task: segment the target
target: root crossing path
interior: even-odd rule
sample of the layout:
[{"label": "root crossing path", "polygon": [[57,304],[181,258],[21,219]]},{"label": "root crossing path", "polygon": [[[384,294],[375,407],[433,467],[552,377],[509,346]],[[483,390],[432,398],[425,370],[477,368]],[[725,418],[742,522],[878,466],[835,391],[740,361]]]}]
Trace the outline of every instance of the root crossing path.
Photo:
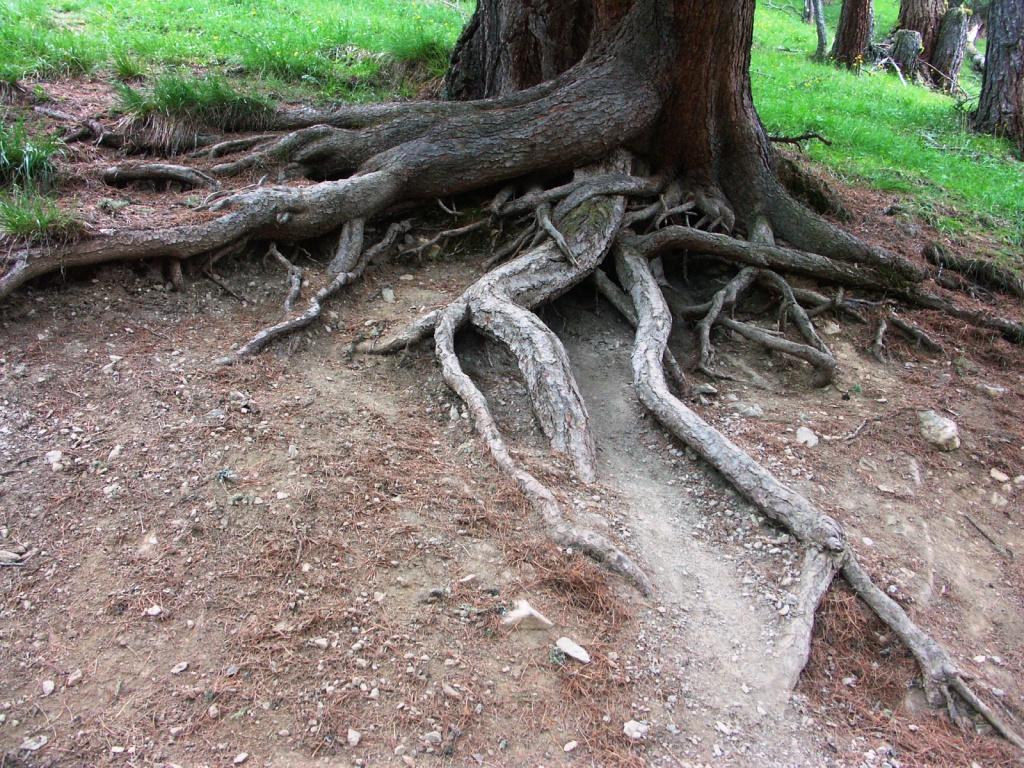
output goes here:
[{"label": "root crossing path", "polygon": [[[641,639],[662,701],[651,710],[658,741],[667,741],[671,755],[684,759],[716,759],[716,764],[821,765],[824,757],[812,733],[801,727],[801,716],[784,679],[780,679],[775,645],[786,629],[785,620],[764,599],[758,564],[739,541],[716,541],[712,530],[737,519],[749,520],[754,510],[697,462],[688,461],[667,439],[639,403],[629,382],[633,330],[617,318],[599,317],[585,310],[565,313],[570,319],[560,330],[590,412],[598,459],[598,481],[620,494],[636,554],[644,562],[657,591],[660,607],[645,619]],[[782,559],[799,563],[799,553],[794,546]]]}]

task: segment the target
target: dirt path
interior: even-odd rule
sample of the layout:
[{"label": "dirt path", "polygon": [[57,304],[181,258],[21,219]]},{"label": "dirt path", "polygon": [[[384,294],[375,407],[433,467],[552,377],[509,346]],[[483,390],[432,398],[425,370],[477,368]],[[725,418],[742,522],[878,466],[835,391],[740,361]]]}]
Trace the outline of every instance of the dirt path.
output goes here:
[{"label": "dirt path", "polygon": [[599,480],[613,488],[628,506],[635,545],[658,587],[661,605],[648,615],[644,632],[665,693],[665,729],[657,734],[669,742],[669,752],[706,759],[717,758],[720,765],[770,764],[775,765],[820,765],[824,762],[812,738],[800,732],[801,716],[789,702],[789,692],[779,684],[771,644],[782,628],[777,613],[768,610],[754,589],[763,575],[754,571],[742,545],[723,546],[711,541],[707,529],[717,524],[713,512],[727,504],[739,515],[750,516],[752,509],[666,440],[644,413],[632,392],[630,367],[631,331],[619,320],[606,321],[587,311],[573,312],[562,334],[588,404],[599,455]]}]

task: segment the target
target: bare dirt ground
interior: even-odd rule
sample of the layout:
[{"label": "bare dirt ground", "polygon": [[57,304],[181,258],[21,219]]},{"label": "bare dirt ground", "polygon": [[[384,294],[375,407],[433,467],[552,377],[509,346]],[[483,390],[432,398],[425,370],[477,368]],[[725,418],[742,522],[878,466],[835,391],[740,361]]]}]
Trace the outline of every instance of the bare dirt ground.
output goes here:
[{"label": "bare dirt ground", "polygon": [[[631,331],[584,286],[546,310],[543,317],[565,342],[591,415],[599,452],[599,483],[582,486],[548,453],[510,360],[496,345],[466,338],[467,370],[482,384],[522,460],[558,490],[574,516],[618,538],[650,573],[659,591],[646,601],[584,559],[555,549],[522,499],[491,467],[426,348],[389,360],[352,354],[352,340],[392,329],[452,296],[481,268],[479,254],[377,266],[333,303],[323,324],[243,365],[218,369],[211,361],[279,316],[285,277],[274,261],[258,257],[219,265],[223,287],[199,277],[174,294],[151,267],[111,267],[32,287],[0,308],[0,546],[20,561],[0,568],[0,766],[345,766],[350,765],[987,766],[1016,765],[1018,757],[990,735],[961,734],[918,701],[911,660],[847,594],[835,590],[820,612],[811,662],[794,697],[781,684],[774,647],[789,625],[800,551],[643,414],[630,386]],[[1018,348],[917,311],[913,319],[944,339],[948,355],[930,356],[891,336],[891,360],[882,366],[866,353],[874,329],[822,316],[817,323],[842,364],[838,385],[814,391],[807,368],[716,336],[723,381],[695,407],[724,433],[839,519],[876,579],[955,654],[987,701],[1015,723],[1024,720],[1024,530],[1023,356]],[[71,190],[90,225],[160,216],[162,192],[100,190],[86,180]],[[860,234],[915,254],[927,230],[882,214],[895,200],[847,190]],[[963,446],[953,453],[938,453],[918,433],[917,411],[934,408],[959,422]],[[556,623],[549,631],[508,630],[501,614],[523,597]],[[562,634],[580,642],[594,658],[583,666],[553,649]],[[625,720],[651,727],[639,743],[622,735]],[[111,214],[97,204],[104,195],[131,202]],[[83,146],[82,162],[100,167],[108,159]],[[84,90],[83,115],[106,96]],[[801,426],[818,436],[813,448],[795,440]],[[675,352],[688,360],[687,333],[678,332]]]}]

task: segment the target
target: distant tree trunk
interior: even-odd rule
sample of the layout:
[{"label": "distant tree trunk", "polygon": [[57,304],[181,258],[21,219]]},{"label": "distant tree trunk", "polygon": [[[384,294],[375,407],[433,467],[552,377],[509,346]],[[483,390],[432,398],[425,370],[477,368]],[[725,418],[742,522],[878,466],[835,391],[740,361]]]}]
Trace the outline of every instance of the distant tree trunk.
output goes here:
[{"label": "distant tree trunk", "polygon": [[970,10],[961,5],[953,5],[946,13],[943,18],[937,43],[931,59],[931,64],[935,71],[936,83],[941,89],[954,93],[959,90],[959,76],[966,49],[968,30],[971,14]]},{"label": "distant tree trunk", "polygon": [[921,59],[930,63],[938,40],[939,32],[943,15],[947,8],[947,0],[901,0],[897,29],[912,30],[920,33],[922,46]]},{"label": "distant tree trunk", "polygon": [[814,19],[814,0],[804,0],[804,5],[802,17],[805,23],[812,23]]},{"label": "distant tree trunk", "polygon": [[858,66],[864,59],[872,38],[874,23],[873,0],[843,0],[840,17],[831,55],[836,62],[850,68]]},{"label": "distant tree trunk", "polygon": [[826,57],[828,49],[827,29],[824,12],[823,0],[811,0],[813,8],[813,12],[817,35],[817,47],[814,56],[814,61],[824,61]]},{"label": "distant tree trunk", "polygon": [[1020,0],[993,0],[990,7],[988,22],[988,42],[983,85],[978,108],[973,117],[974,128],[979,131],[1013,139],[1024,149],[1024,2]]}]

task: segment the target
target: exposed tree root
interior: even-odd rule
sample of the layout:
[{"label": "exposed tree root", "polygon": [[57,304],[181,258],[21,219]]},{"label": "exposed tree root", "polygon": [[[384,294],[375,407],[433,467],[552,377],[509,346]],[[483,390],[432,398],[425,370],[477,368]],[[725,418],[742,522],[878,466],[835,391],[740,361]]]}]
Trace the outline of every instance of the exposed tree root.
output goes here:
[{"label": "exposed tree root", "polygon": [[185,166],[161,163],[146,163],[144,164],[122,165],[109,168],[103,172],[103,180],[108,184],[115,186],[122,186],[133,181],[166,181],[179,183],[189,187],[197,187],[204,186],[217,191],[222,187],[217,180],[207,174],[192,168]]},{"label": "exposed tree root", "polygon": [[[942,351],[936,340],[889,310],[893,296],[1024,343],[1024,324],[963,307],[923,289],[927,271],[891,253],[867,247],[797,204],[777,186],[733,175],[731,186],[668,164],[663,176],[644,177],[621,148],[644,140],[665,108],[663,90],[637,57],[598,56],[563,78],[497,99],[467,103],[417,103],[279,112],[258,128],[271,133],[220,140],[158,125],[146,126],[152,138],[179,148],[203,145],[192,156],[221,161],[205,172],[169,164],[122,165],[107,172],[110,184],[145,179],[212,187],[198,222],[155,230],[107,231],[61,246],[12,248],[0,280],[0,300],[41,274],[114,261],[165,260],[170,281],[179,283],[183,261],[201,257],[211,280],[216,260],[256,242],[270,242],[269,254],[288,271],[284,317],[217,361],[232,364],[319,320],[326,302],[394,247],[410,223],[391,224],[380,242],[366,249],[366,237],[409,207],[501,188],[480,219],[438,233],[405,251],[419,255],[459,237],[486,230],[510,232],[499,248],[494,234],[485,273],[445,307],[427,313],[387,340],[362,343],[359,349],[390,354],[432,337],[445,381],[466,404],[477,431],[499,468],[517,482],[560,545],[598,559],[649,595],[653,587],[643,572],[607,538],[569,522],[553,492],[512,457],[483,394],[461,367],[455,344],[458,331],[470,327],[504,344],[518,363],[535,415],[554,452],[562,454],[583,483],[595,478],[595,454],[586,409],[562,343],[533,311],[589,278],[637,331],[632,361],[637,397],[670,432],[699,454],[765,515],[790,531],[807,548],[794,619],[781,646],[780,677],[792,686],[806,662],[815,607],[840,571],[860,597],[898,634],[919,660],[929,698],[962,722],[958,702],[965,703],[1019,747],[1020,739],[970,690],[948,655],[873,583],[857,562],[838,523],[776,478],[681,402],[688,393],[684,371],[667,346],[673,312],[697,324],[698,370],[714,376],[713,329],[720,326],[758,344],[810,363],[820,386],[834,380],[837,362],[811,321],[827,311],[866,322],[866,312],[883,316],[874,347],[880,360],[890,324],[925,349]],[[724,262],[735,270],[728,283],[702,304],[688,304],[669,286],[662,263],[685,254]],[[296,315],[304,275],[276,246],[336,235],[337,245],[322,286]],[[758,283],[780,300],[777,331],[735,317],[741,296]],[[264,166],[268,175],[250,187],[218,192],[221,180]],[[791,276],[809,277],[837,288],[832,297],[790,284]],[[600,267],[613,247],[622,290]],[[273,170],[282,181],[302,177],[318,183],[262,186]],[[971,264],[971,279],[990,287],[997,278]],[[97,141],[126,142],[94,126],[88,129]],[[877,300],[850,299],[846,289],[868,290]],[[958,269],[953,260],[935,257],[940,268]],[[668,390],[666,368],[682,397]],[[792,323],[801,340],[784,336]]]},{"label": "exposed tree root", "polygon": [[285,267],[288,273],[288,290],[283,305],[284,312],[286,315],[291,312],[301,292],[303,273],[302,269],[296,266],[280,253],[275,243],[271,243],[267,252]]},{"label": "exposed tree root", "polygon": [[[926,695],[933,706],[945,705],[953,722],[964,723],[958,704],[957,695],[1010,742],[1024,749],[1024,741],[972,692],[948,652],[909,618],[903,608],[877,587],[849,549],[841,526],[800,495],[779,483],[770,474],[668,392],[661,362],[671,325],[671,315],[644,257],[631,245],[621,245],[615,256],[621,279],[627,285],[639,318],[632,365],[638,397],[668,430],[704,458],[767,516],[788,529],[804,544],[821,552],[806,558],[799,599],[805,612],[818,603],[835,573],[840,571],[853,590],[905,644],[918,662]],[[806,662],[803,639],[792,641],[791,645]],[[793,630],[800,639],[806,635],[805,625]],[[788,680],[795,679],[791,669],[785,672]],[[831,558],[831,567],[820,558]]]}]

